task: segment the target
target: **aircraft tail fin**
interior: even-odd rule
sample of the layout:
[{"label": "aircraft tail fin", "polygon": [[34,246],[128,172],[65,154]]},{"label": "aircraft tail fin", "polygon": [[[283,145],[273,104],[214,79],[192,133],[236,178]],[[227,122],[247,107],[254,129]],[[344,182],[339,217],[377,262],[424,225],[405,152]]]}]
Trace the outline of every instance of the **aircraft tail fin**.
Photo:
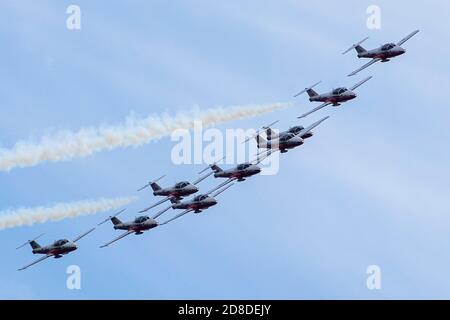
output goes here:
[{"label": "aircraft tail fin", "polygon": [[217,165],[215,164],[211,165],[210,164],[210,168],[216,173],[224,171]]},{"label": "aircraft tail fin", "polygon": [[256,135],[257,147],[260,148],[267,148],[268,144],[266,139],[262,138],[260,135]]},{"label": "aircraft tail fin", "polygon": [[314,84],[309,87],[306,88],[293,96],[296,97],[304,93],[305,91],[310,96],[308,97],[313,97],[318,95],[317,92],[312,89],[322,82],[320,81]]},{"label": "aircraft tail fin", "polygon": [[150,185],[153,191],[157,191],[162,189],[161,188],[156,182],[152,182],[151,184],[150,182]]},{"label": "aircraft tail fin", "polygon": [[25,245],[30,244],[30,245],[32,249],[36,249],[42,247],[35,241],[39,238],[45,234],[42,234],[30,240],[28,240],[24,243],[15,249],[19,249],[25,246]]},{"label": "aircraft tail fin", "polygon": [[355,46],[355,50],[356,50],[358,54],[367,52],[367,50],[360,45],[356,45],[358,46]]},{"label": "aircraft tail fin", "polygon": [[221,168],[217,166],[217,162],[218,163],[226,158],[226,156],[225,156],[223,157],[219,160],[213,163],[214,164],[209,164],[206,168],[199,172],[199,174],[201,174],[206,171],[210,168],[211,168],[213,172],[218,172],[223,170]]},{"label": "aircraft tail fin", "polygon": [[307,89],[306,91],[309,97],[314,97],[318,95],[318,93],[314,90],[311,88]]},{"label": "aircraft tail fin", "polygon": [[370,37],[367,37],[357,43],[353,45],[342,53],[342,54],[346,54],[347,53],[353,49],[355,49],[358,54],[360,54],[366,52],[366,49],[365,49],[360,45]]},{"label": "aircraft tail fin", "polygon": [[274,131],[270,128],[267,128],[266,131],[266,135],[269,140],[271,139],[273,132]]},{"label": "aircraft tail fin", "polygon": [[30,245],[32,249],[37,249],[42,247],[35,241],[33,240],[29,242]]},{"label": "aircraft tail fin", "polygon": [[140,191],[150,186],[153,190],[154,191],[160,190],[162,188],[156,183],[160,180],[166,176],[164,175],[160,177],[159,178],[148,183],[144,186],[137,190],[138,191]]},{"label": "aircraft tail fin", "polygon": [[117,225],[122,223],[122,221],[116,217],[111,217],[111,219],[110,219],[113,224],[113,225]]},{"label": "aircraft tail fin", "polygon": [[180,203],[180,200],[176,199],[178,198],[171,197],[170,200],[171,203],[174,204]]}]

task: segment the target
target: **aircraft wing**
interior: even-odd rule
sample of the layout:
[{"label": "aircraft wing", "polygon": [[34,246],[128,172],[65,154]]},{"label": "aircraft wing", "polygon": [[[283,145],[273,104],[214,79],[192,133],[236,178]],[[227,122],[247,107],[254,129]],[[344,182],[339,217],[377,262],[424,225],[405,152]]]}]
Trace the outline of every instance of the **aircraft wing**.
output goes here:
[{"label": "aircraft wing", "polygon": [[162,225],[163,225],[168,223],[188,213],[194,210],[192,209],[188,209],[184,211],[170,219],[162,223],[159,224]]},{"label": "aircraft wing", "polygon": [[361,81],[356,84],[349,89],[353,91],[354,90],[366,82],[373,78],[374,77],[370,76]]},{"label": "aircraft wing", "polygon": [[331,104],[330,102],[325,102],[327,103],[324,103],[315,108],[308,112],[296,118],[303,118],[327,106]]},{"label": "aircraft wing", "polygon": [[238,178],[233,177],[231,178],[230,178],[220,184],[207,192],[207,193],[204,194],[209,195],[215,192],[219,189],[223,187],[233,181],[237,179]]},{"label": "aircraft wing", "polygon": [[298,136],[302,136],[308,133],[313,129],[329,118],[329,116],[327,116],[312,124],[301,131],[296,135]]},{"label": "aircraft wing", "polygon": [[166,198],[159,201],[149,207],[146,208],[138,212],[141,213],[145,212],[165,202],[170,200],[171,197],[166,197]]},{"label": "aircraft wing", "polygon": [[254,160],[262,159],[261,161],[254,163],[257,164],[261,162],[266,158],[272,154],[277,152],[281,150],[277,147],[278,148],[273,148],[265,150],[264,150],[260,152],[255,155],[257,158]]},{"label": "aircraft wing", "polygon": [[214,174],[214,171],[212,171],[210,172],[196,180],[193,184],[196,185],[213,174]]},{"label": "aircraft wing", "polygon": [[273,153],[279,150],[277,149],[267,149],[269,150],[265,150],[265,152],[260,153],[256,155],[257,157],[257,158],[253,160],[255,165],[257,165],[263,161],[267,158]]},{"label": "aircraft wing", "polygon": [[131,230],[129,230],[127,231],[111,241],[99,247],[102,248],[103,248],[110,245],[111,244],[135,232]]},{"label": "aircraft wing", "polygon": [[95,230],[95,228],[96,227],[92,228],[86,232],[80,235],[73,240],[73,242],[77,242],[78,241],[82,238]]},{"label": "aircraft wing", "polygon": [[48,258],[53,256],[52,254],[48,254],[44,256],[43,256],[31,263],[17,270],[20,271],[25,270],[27,268],[44,260]]},{"label": "aircraft wing", "polygon": [[416,30],[398,42],[397,45],[400,46],[411,38],[420,31],[418,30]]},{"label": "aircraft wing", "polygon": [[238,178],[233,177],[226,180],[226,181],[218,185],[218,186],[208,193],[209,194],[219,189],[236,180]]},{"label": "aircraft wing", "polygon": [[152,219],[156,219],[157,218],[161,215],[167,211],[171,208],[172,208],[172,204],[171,206],[169,206],[155,214],[152,218]]},{"label": "aircraft wing", "polygon": [[373,59],[364,65],[359,68],[348,75],[348,76],[352,76],[355,75],[361,71],[365,69],[375,63],[380,61],[382,59],[378,58],[375,58]]},{"label": "aircraft wing", "polygon": [[[213,198],[217,196],[229,188],[233,185],[233,184],[234,183],[230,184],[223,188],[217,191],[211,195]],[[228,181],[227,183],[229,183]]]}]

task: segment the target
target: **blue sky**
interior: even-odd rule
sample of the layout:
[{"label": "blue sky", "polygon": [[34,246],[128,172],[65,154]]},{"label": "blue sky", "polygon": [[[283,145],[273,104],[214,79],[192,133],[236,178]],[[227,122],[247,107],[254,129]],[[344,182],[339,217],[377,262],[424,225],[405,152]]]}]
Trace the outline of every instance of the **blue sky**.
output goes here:
[{"label": "blue sky", "polygon": [[[63,237],[71,238],[98,222],[103,215],[91,216],[1,231],[0,298],[63,299],[147,299],[176,298],[333,299],[450,298],[450,262],[449,131],[450,110],[445,94],[448,90],[450,45],[444,40],[450,37],[446,22],[450,6],[446,0],[413,5],[406,1],[322,1],[316,4],[307,1],[138,1],[2,1],[0,5],[1,68],[0,79],[0,147],[9,148],[19,139],[38,139],[43,135],[61,130],[121,122],[131,111],[143,115],[190,110],[194,106],[207,107],[289,101],[295,91],[323,79],[318,91],[355,83],[358,79],[344,76],[361,64],[352,53],[342,57],[342,50],[368,35],[367,47],[399,40],[416,28],[422,31],[405,45],[408,54],[390,63],[375,65],[361,74],[375,77],[360,89],[358,99],[338,109],[326,109],[304,122],[328,115],[332,116],[303,147],[283,156],[278,176],[256,177],[223,193],[217,206],[199,216],[188,216],[166,227],[156,229],[138,238],[131,236],[104,250],[97,247],[117,234],[106,224],[81,242],[80,250],[60,260],[47,261],[21,273],[16,268],[34,259],[28,249],[13,249],[26,239],[45,231],[44,243]],[[169,156],[173,143],[167,138],[138,148],[116,149],[89,157],[0,173],[0,200],[2,209],[96,198],[136,195],[135,188],[167,172],[168,176],[161,184],[171,184],[180,179],[194,179],[201,166],[174,166]],[[290,109],[256,118],[224,124],[218,128],[255,128],[278,118],[285,127],[299,122],[294,118],[312,106],[301,96]],[[78,4],[82,12],[82,30],[69,32],[65,26],[67,5]],[[66,290],[66,266],[77,263],[82,269],[82,290]],[[366,287],[366,267],[373,264],[381,266],[382,290],[369,291]],[[368,31],[366,8],[373,3],[381,7],[382,29]],[[130,206],[123,218],[134,218],[134,212],[155,201],[150,194],[139,194],[141,200]],[[209,179],[201,188],[208,189],[215,183]]]}]

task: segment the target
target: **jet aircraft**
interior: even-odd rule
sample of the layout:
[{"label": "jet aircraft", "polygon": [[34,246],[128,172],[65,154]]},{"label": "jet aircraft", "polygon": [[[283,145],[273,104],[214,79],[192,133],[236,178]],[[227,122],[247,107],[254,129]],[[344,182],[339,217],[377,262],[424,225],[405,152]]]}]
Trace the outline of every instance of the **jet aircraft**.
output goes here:
[{"label": "jet aircraft", "polygon": [[33,254],[42,254],[43,256],[29,264],[17,270],[23,270],[48,258],[53,257],[56,259],[60,258],[78,249],[78,245],[77,242],[82,238],[90,233],[96,229],[92,228],[84,233],[80,235],[71,241],[66,239],[55,240],[52,244],[45,246],[41,246],[35,241],[43,235],[42,234],[35,238],[27,241],[16,249],[19,249],[23,247],[28,244],[31,246]]},{"label": "jet aircraft", "polygon": [[158,222],[151,218],[145,215],[136,217],[133,221],[123,222],[116,217],[121,213],[126,210],[124,209],[109,217],[97,225],[101,225],[106,222],[110,220],[112,222],[114,230],[124,230],[126,231],[116,238],[104,244],[99,248],[103,248],[133,233],[136,235],[140,235],[149,230],[158,226]]},{"label": "jet aircraft", "polygon": [[371,59],[370,61],[361,67],[347,75],[349,76],[357,75],[356,74],[377,62],[387,62],[391,59],[404,54],[407,51],[401,47],[403,44],[419,32],[419,30],[415,30],[403,39],[396,43],[387,43],[377,48],[371,50],[367,50],[360,45],[369,38],[368,37],[353,45],[342,54],[345,54],[354,49],[356,50],[358,58],[366,58]]},{"label": "jet aircraft", "polygon": [[298,117],[299,118],[303,118],[329,105],[339,106],[343,103],[356,98],[357,94],[353,91],[357,88],[372,78],[372,75],[359,82],[348,89],[345,87],[340,87],[332,90],[332,91],[321,94],[319,94],[312,89],[316,86],[322,82],[318,82],[310,87],[303,90],[294,96],[295,97],[299,96],[305,92],[309,95],[309,102],[322,102],[322,104],[308,112]]}]

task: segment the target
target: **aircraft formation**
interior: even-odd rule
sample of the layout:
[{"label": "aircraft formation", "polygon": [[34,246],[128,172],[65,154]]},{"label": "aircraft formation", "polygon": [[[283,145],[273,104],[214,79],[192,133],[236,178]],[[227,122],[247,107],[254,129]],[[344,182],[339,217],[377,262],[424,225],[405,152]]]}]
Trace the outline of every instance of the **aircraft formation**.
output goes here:
[{"label": "aircraft formation", "polygon": [[[189,213],[198,214],[218,204],[216,197],[238,182],[242,182],[261,172],[260,163],[275,152],[285,153],[304,144],[305,140],[314,136],[312,130],[330,117],[327,116],[306,127],[298,125],[281,132],[271,129],[279,120],[263,127],[252,136],[247,138],[245,143],[254,138],[257,143],[258,153],[253,161],[239,164],[233,168],[225,170],[218,166],[217,161],[198,173],[202,174],[208,170],[210,171],[193,182],[181,181],[169,187],[161,187],[158,183],[164,176],[158,178],[142,187],[138,191],[151,188],[155,197],[163,197],[163,199],[138,212],[142,214],[166,202],[171,203],[152,216],[141,215],[130,221],[121,221],[117,216],[125,211],[124,209],[100,222],[99,226],[111,220],[114,230],[120,230],[124,231],[117,237],[104,244],[100,248],[106,247],[131,234],[140,235],[149,230],[169,223]],[[387,62],[394,58],[404,54],[406,50],[401,46],[420,31],[416,30],[396,43],[388,43],[371,50],[367,50],[360,45],[368,39],[367,37],[343,52],[345,54],[354,49],[357,53],[357,57],[371,60],[347,76],[353,76],[377,62]],[[320,102],[320,105],[298,117],[300,119],[305,117],[327,106],[339,106],[358,97],[354,90],[373,78],[369,76],[349,88],[345,87],[340,87],[328,92],[320,94],[312,89],[322,82],[318,82],[293,96],[297,97],[306,92],[310,102]],[[51,257],[60,258],[78,249],[78,241],[94,231],[97,227],[93,227],[72,240],[62,239],[55,241],[51,245],[41,246],[35,241],[43,235],[27,241],[16,249],[21,248],[28,244],[32,247],[32,254],[41,254],[40,258],[17,270],[23,270]],[[198,184],[210,176],[219,179],[227,179],[207,192],[196,195],[199,191]],[[155,220],[171,209],[182,211],[174,216],[162,222]],[[193,195],[191,199],[185,200],[185,198]]]}]

